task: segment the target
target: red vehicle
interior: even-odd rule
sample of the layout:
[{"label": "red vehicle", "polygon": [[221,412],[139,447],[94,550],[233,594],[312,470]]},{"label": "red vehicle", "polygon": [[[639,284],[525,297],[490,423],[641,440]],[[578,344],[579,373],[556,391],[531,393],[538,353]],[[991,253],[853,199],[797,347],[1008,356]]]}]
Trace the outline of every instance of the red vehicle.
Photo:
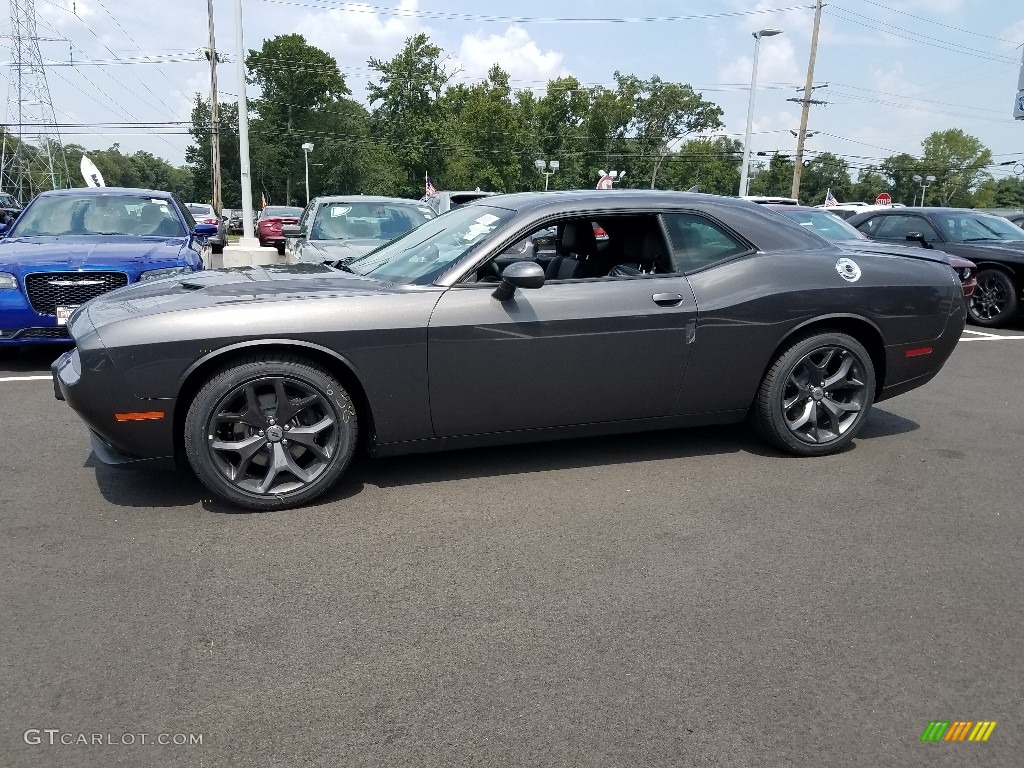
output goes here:
[{"label": "red vehicle", "polygon": [[285,239],[282,233],[282,226],[287,225],[293,225],[297,224],[302,213],[303,209],[299,207],[279,206],[266,206],[260,213],[256,227],[256,234],[262,247],[272,246],[277,248],[278,252],[283,255],[285,247]]}]

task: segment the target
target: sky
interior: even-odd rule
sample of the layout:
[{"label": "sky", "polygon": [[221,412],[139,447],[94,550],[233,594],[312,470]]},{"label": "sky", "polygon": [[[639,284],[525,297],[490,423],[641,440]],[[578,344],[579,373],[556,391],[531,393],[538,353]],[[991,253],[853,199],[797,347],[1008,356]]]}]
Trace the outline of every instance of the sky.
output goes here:
[{"label": "sky", "polygon": [[[724,133],[742,140],[746,123],[755,31],[773,27],[783,33],[761,39],[751,151],[794,153],[800,118],[799,98],[806,78],[814,15],[813,0],[587,0],[368,0],[243,0],[244,39],[247,50],[276,35],[297,32],[335,57],[355,98],[365,102],[368,58],[391,59],[410,35],[423,31],[445,51],[455,82],[477,81],[496,62],[511,74],[513,87],[541,92],[549,78],[571,74],[587,84],[612,85],[615,71],[689,84],[724,109]],[[1016,162],[1024,159],[1024,123],[1011,117],[1024,40],[1024,0],[829,0],[823,13],[814,73],[814,98],[828,103],[810,108],[806,151],[839,153],[856,170],[900,151],[920,155],[921,141],[933,131],[958,128],[978,138],[993,151],[996,178],[1012,174]],[[142,149],[181,165],[189,142],[187,123],[195,93],[209,94],[209,67],[196,52],[208,45],[207,0],[35,0],[41,49],[56,115],[64,140],[103,150],[118,142],[124,153]],[[214,0],[217,48],[227,60],[217,68],[222,100],[233,100],[237,92],[235,0]],[[0,85],[7,96],[6,122],[10,122],[11,38],[0,38]],[[1,34],[10,35],[9,3],[2,3]]]}]

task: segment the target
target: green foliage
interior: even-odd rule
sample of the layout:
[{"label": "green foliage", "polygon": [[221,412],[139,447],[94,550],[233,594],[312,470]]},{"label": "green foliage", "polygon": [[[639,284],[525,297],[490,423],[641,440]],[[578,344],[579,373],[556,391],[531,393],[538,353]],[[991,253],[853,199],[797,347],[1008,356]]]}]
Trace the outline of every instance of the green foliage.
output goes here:
[{"label": "green foliage", "polygon": [[992,161],[992,153],[976,138],[959,129],[931,133],[922,143],[923,154],[920,165],[937,178],[930,191],[940,205],[961,207],[971,204],[970,193],[982,182],[991,177],[985,169]]},{"label": "green foliage", "polygon": [[678,151],[667,157],[659,179],[667,188],[685,190],[697,185],[701,192],[723,195],[738,195],[740,172],[743,155],[743,145],[741,141],[720,136],[712,139],[703,138],[686,141]]},{"label": "green foliage", "polygon": [[767,167],[759,163],[750,179],[749,186],[750,194],[755,195],[790,197],[791,192],[794,169],[794,162],[786,156],[775,154],[771,158]]},{"label": "green foliage", "polygon": [[811,205],[823,204],[829,189],[838,200],[849,200],[851,191],[854,185],[851,179],[847,162],[843,159],[829,152],[822,152],[806,163],[801,175],[800,197],[802,202]]}]

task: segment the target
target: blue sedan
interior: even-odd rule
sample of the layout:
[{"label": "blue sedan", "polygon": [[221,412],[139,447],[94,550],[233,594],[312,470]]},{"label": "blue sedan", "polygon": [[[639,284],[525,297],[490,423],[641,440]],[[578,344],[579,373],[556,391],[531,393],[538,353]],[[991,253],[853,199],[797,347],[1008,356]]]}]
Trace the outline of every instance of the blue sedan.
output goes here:
[{"label": "blue sedan", "polygon": [[67,342],[66,320],[76,307],[97,296],[129,284],[202,270],[210,249],[205,238],[216,234],[216,226],[195,223],[191,215],[167,192],[136,189],[102,187],[44,192],[33,200],[7,232],[0,232],[0,346],[43,343]]}]

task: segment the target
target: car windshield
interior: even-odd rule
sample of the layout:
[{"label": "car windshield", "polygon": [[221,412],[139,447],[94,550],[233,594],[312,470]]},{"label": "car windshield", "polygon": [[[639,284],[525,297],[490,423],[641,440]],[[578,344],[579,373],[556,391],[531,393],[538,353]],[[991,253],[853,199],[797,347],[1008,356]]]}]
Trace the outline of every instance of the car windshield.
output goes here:
[{"label": "car windshield", "polygon": [[169,200],[128,195],[59,195],[38,197],[18,219],[11,233],[13,237],[64,236],[101,236],[106,235],[172,237],[183,237],[185,232],[180,219]]},{"label": "car windshield", "polygon": [[302,213],[303,209],[298,207],[275,206],[271,206],[263,209],[262,214],[262,218],[298,218]]},{"label": "car windshield", "polygon": [[310,240],[376,239],[381,240],[391,240],[408,232],[431,218],[433,214],[426,208],[417,206],[353,201],[349,202],[331,202],[320,205],[309,233]]},{"label": "car windshield", "polygon": [[944,237],[950,242],[965,242],[989,240],[1024,240],[1024,229],[999,216],[971,213],[956,213],[954,214],[938,214],[933,216],[933,220],[937,223]]},{"label": "car windshield", "polygon": [[368,275],[390,282],[424,285],[432,282],[451,265],[478,247],[515,216],[515,211],[489,206],[473,205],[457,209],[431,220],[393,241],[348,264],[346,268],[357,274]]},{"label": "car windshield", "polygon": [[787,210],[779,213],[831,241],[842,241],[866,239],[866,236],[844,220],[830,213],[817,211]]}]

